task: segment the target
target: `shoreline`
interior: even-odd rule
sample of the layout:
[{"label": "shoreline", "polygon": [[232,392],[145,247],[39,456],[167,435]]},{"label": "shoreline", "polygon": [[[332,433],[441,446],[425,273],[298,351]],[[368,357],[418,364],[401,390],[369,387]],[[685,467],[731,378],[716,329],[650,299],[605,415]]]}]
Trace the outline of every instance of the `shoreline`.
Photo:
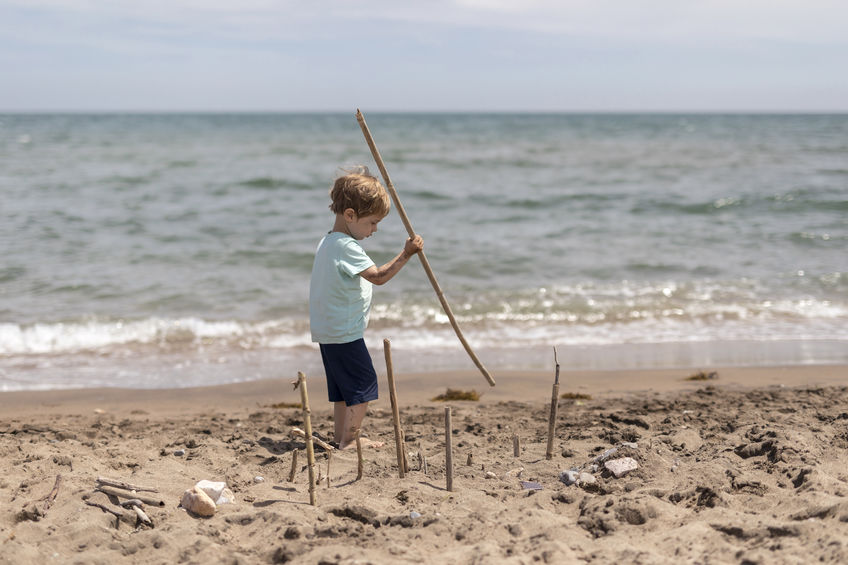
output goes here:
[{"label": "shoreline", "polygon": [[[137,409],[164,415],[188,414],[213,410],[244,411],[282,402],[299,402],[299,395],[291,385],[297,378],[286,379],[264,379],[210,386],[178,388],[140,389],[112,387],[14,391],[0,392],[0,409],[5,418],[44,413],[65,414],[95,410],[122,411]],[[848,364],[841,365],[786,365],[767,367],[713,367],[707,372],[716,371],[719,378],[707,382],[685,380],[702,368],[682,369],[565,370],[560,372],[560,391],[587,394],[596,398],[609,398],[637,393],[662,393],[693,390],[708,384],[730,389],[747,389],[778,386],[785,387],[848,385]],[[554,372],[534,370],[492,372],[497,384],[491,388],[477,370],[397,373],[395,379],[400,405],[429,403],[440,405],[429,400],[449,388],[478,391],[481,404],[506,401],[537,402],[549,401]],[[307,381],[313,411],[330,411],[323,375],[308,375]],[[381,398],[371,403],[371,409],[387,409],[389,404],[385,372],[377,372]]]}]

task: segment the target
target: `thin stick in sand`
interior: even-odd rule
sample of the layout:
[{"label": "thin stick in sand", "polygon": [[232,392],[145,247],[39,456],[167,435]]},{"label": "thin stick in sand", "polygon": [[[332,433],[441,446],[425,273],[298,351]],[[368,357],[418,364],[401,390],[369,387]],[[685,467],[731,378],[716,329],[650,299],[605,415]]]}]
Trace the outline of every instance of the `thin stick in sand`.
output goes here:
[{"label": "thin stick in sand", "polygon": [[556,347],[554,347],[555,371],[555,379],[552,390],[551,402],[548,429],[548,435],[546,453],[546,460],[551,460],[553,455],[553,446],[558,408],[559,388],[560,366],[558,360]]},{"label": "thin stick in sand", "polygon": [[452,441],[451,407],[445,407],[445,438],[446,460],[446,488],[449,492],[453,492],[453,464]]},{"label": "thin stick in sand", "polygon": [[327,475],[326,480],[327,488],[331,487],[330,486],[330,466],[332,458],[332,452],[328,452],[327,455]]},{"label": "thin stick in sand", "polygon": [[296,474],[298,456],[299,450],[295,449],[292,453],[292,459],[291,468],[288,480],[288,482],[293,482]]},{"label": "thin stick in sand", "polygon": [[519,457],[520,455],[520,440],[518,434],[514,434],[513,439],[513,447],[514,457]]},{"label": "thin stick in sand", "polygon": [[357,457],[357,480],[361,480],[363,476],[364,470],[364,462],[363,453],[360,436],[360,430],[357,430],[355,441],[356,441]]},{"label": "thin stick in sand", "polygon": [[297,385],[300,389],[302,409],[304,420],[306,448],[308,464],[309,486],[309,492],[310,504],[316,506],[316,497],[315,488],[316,484],[315,471],[315,462],[311,420],[311,411],[309,407],[308,396],[306,382],[306,375],[302,372],[298,372],[298,378]]},{"label": "thin stick in sand", "polygon": [[404,472],[408,474],[410,469],[409,468],[408,455],[406,443],[405,433],[401,428],[401,436],[402,456]]},{"label": "thin stick in sand", "polygon": [[404,463],[403,443],[402,432],[400,426],[399,410],[397,401],[396,390],[393,373],[393,368],[391,356],[391,345],[389,339],[383,339],[384,349],[384,353],[387,370],[387,377],[389,388],[395,439],[398,464],[398,470],[399,478],[404,479],[406,470]]},{"label": "thin stick in sand", "polygon": [[418,454],[419,464],[419,471],[426,475],[428,474],[428,466],[423,446],[420,442],[419,444],[419,450]]},{"label": "thin stick in sand", "polygon": [[[419,258],[431,284],[459,340],[468,354],[491,386],[495,386],[496,383],[489,372],[475,354],[462,333],[451,309],[422,249],[418,254]],[[415,232],[407,216],[402,204],[389,176],[385,166],[361,111],[357,109],[356,116],[375,161],[382,175],[389,193],[394,203],[400,217],[410,237],[415,237]]]}]

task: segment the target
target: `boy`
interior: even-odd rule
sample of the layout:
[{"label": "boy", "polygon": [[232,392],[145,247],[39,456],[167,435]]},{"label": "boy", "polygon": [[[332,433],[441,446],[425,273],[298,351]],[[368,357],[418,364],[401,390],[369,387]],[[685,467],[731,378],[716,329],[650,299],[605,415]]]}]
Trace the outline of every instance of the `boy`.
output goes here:
[{"label": "boy", "polygon": [[[316,252],[310,283],[310,322],[312,341],[319,343],[327,381],[329,401],[334,403],[334,439],[340,449],[351,448],[365,415],[369,401],[378,399],[377,376],[363,338],[369,315],[373,284],[382,285],[392,279],[415,253],[423,249],[423,239],[417,235],[407,240],[401,253],[381,267],[377,267],[357,242],[376,233],[378,224],[390,211],[390,198],[382,184],[362,166],[338,178],[330,192],[332,202],[330,208],[335,214],[335,222],[332,230],[321,241]],[[383,443],[363,439],[363,445],[377,447]]]}]

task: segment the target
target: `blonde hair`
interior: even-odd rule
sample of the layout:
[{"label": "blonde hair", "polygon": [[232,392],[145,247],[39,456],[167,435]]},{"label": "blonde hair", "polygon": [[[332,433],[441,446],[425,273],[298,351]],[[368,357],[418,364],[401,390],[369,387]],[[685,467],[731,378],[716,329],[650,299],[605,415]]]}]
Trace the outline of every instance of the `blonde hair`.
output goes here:
[{"label": "blonde hair", "polygon": [[390,212],[391,202],[386,190],[377,178],[371,175],[367,167],[363,166],[358,166],[351,169],[343,170],[344,174],[336,179],[330,193],[331,202],[330,209],[337,214],[341,214],[348,208],[353,209],[358,218],[371,215],[385,216]]}]

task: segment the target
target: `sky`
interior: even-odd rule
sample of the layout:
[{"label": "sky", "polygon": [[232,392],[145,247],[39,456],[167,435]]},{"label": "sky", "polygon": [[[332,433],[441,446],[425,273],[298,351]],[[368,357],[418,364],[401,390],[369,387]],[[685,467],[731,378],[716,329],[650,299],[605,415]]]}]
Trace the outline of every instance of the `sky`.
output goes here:
[{"label": "sky", "polygon": [[0,112],[57,111],[343,111],[387,111],[674,112],[679,111],[848,112],[848,3],[843,0],[385,0],[0,0]]}]

